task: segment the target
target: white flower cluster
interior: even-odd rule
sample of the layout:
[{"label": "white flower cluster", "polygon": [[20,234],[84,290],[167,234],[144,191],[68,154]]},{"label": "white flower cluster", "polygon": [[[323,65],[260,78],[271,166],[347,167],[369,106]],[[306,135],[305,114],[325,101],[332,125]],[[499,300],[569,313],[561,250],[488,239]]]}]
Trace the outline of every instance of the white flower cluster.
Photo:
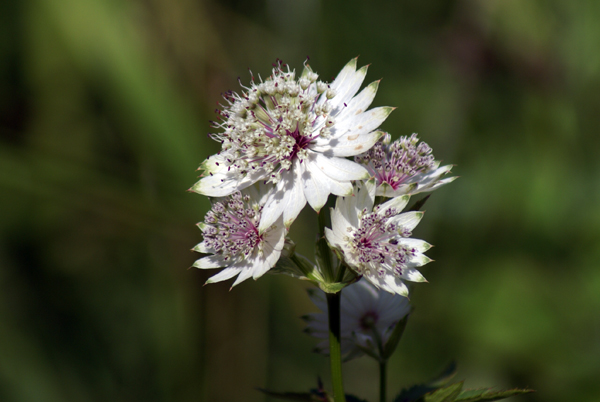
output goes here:
[{"label": "white flower cluster", "polygon": [[[325,83],[306,63],[299,77],[283,63],[278,62],[267,79],[254,80],[239,93],[229,92],[224,96],[226,102],[213,126],[217,131],[210,136],[222,144],[221,151],[202,162],[202,178],[192,187],[193,191],[214,198],[213,206],[200,225],[204,239],[194,250],[209,255],[198,260],[193,266],[204,269],[225,268],[207,282],[218,282],[237,276],[234,286],[250,277],[258,278],[274,266],[280,258],[287,230],[307,203],[317,212],[324,206],[330,193],[339,197],[332,215],[332,228],[325,231],[330,247],[337,249],[347,266],[379,288],[392,293],[408,295],[403,280],[425,281],[416,268],[430,261],[422,253],[430,247],[426,242],[408,237],[423,214],[418,212],[399,214],[408,201],[408,194],[432,190],[452,180],[440,178],[450,170],[450,165],[440,168],[426,143],[418,143],[416,136],[401,139],[390,146],[390,135],[377,130],[393,109],[389,106],[368,109],[377,91],[379,80],[360,90],[368,67],[357,68],[354,58],[340,72],[333,82]],[[397,197],[380,206],[374,207],[374,195]]]}]

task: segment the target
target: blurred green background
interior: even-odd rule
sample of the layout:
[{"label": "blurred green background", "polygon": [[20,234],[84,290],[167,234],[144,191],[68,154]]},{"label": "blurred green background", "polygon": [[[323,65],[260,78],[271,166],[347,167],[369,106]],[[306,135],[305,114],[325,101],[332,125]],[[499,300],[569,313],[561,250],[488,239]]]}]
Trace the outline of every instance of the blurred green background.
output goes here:
[{"label": "blurred green background", "polygon": [[[313,310],[302,282],[270,275],[229,290],[230,282],[202,287],[209,273],[189,268],[197,256],[189,250],[202,239],[195,223],[202,220],[209,204],[205,197],[185,192],[197,179],[196,166],[219,148],[206,136],[220,94],[249,81],[248,67],[265,77],[278,57],[300,71],[307,56],[323,79],[333,78],[348,60],[360,54],[359,65],[371,64],[366,83],[383,77],[374,105],[398,107],[381,127],[396,137],[416,132],[433,147],[436,158],[452,164],[460,179],[434,193],[415,235],[437,246],[427,253],[436,261],[422,270],[430,283],[415,286],[411,299],[416,309],[391,366],[389,393],[432,376],[455,358],[467,386],[532,387],[538,392],[513,401],[600,401],[600,160],[600,2],[547,0],[372,1],[264,0],[258,2],[194,0],[6,0],[0,6],[0,401],[267,401],[256,387],[300,392],[316,385],[316,375],[329,379],[327,359],[310,352],[316,341],[302,333],[301,315]],[[345,364],[346,391],[374,400],[377,392],[377,363],[364,358]],[[306,210],[290,231],[301,252],[310,256],[316,219]]]}]

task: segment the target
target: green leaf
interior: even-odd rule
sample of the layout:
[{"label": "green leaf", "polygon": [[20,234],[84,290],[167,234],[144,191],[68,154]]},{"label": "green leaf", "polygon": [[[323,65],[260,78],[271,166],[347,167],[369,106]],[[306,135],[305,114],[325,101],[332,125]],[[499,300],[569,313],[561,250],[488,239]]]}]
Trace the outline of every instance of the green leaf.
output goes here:
[{"label": "green leaf", "polygon": [[529,389],[514,389],[499,391],[494,391],[490,389],[476,389],[474,390],[468,390],[461,392],[457,399],[455,401],[465,402],[488,401],[495,401],[507,398],[516,395],[534,392],[536,391]]},{"label": "green leaf", "polygon": [[396,325],[386,344],[384,346],[383,354],[382,358],[387,360],[394,352],[399,342],[406,327],[408,320],[409,314],[396,324]]},{"label": "green leaf", "polygon": [[428,386],[429,385],[436,388],[441,387],[445,385],[456,375],[457,369],[457,365],[455,361],[452,361],[437,377],[428,382]]},{"label": "green leaf", "polygon": [[429,385],[423,384],[415,385],[407,389],[403,389],[400,394],[398,394],[394,400],[394,402],[415,402],[421,400],[423,396],[432,391],[438,389]]},{"label": "green leaf", "polygon": [[316,268],[315,264],[307,258],[297,253],[296,253],[291,257],[294,262],[305,275],[311,280],[322,281],[323,279],[321,275]]},{"label": "green leaf", "polygon": [[305,276],[301,269],[294,262],[291,258],[287,257],[281,256],[277,262],[275,266],[268,271],[269,273],[282,274],[288,275],[293,277],[302,279]]},{"label": "green leaf", "polygon": [[425,395],[423,399],[424,402],[451,402],[455,401],[458,396],[461,392],[463,386],[463,382],[458,382],[445,387],[440,388]]},{"label": "green leaf", "polygon": [[316,286],[325,281],[318,270],[317,270],[315,265],[308,259],[300,254],[294,253],[291,257],[281,256],[274,267],[269,270],[269,273],[276,274],[284,274],[298,279],[312,281]]},{"label": "green leaf", "polygon": [[422,401],[423,396],[431,392],[436,390],[445,385],[449,382],[451,378],[455,376],[457,368],[456,362],[452,361],[439,375],[426,384],[415,385],[407,389],[403,389],[393,402],[409,402]]}]

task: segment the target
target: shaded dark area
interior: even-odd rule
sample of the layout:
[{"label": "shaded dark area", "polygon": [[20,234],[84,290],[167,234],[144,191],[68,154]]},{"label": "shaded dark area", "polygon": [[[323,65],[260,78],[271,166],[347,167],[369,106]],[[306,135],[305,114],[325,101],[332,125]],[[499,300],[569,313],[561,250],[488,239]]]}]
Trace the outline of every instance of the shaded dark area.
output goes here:
[{"label": "shaded dark area", "polygon": [[[427,253],[436,261],[422,270],[430,283],[414,286],[410,297],[415,309],[390,368],[388,395],[430,378],[453,360],[458,361],[458,379],[466,379],[466,387],[532,387],[538,392],[511,399],[515,401],[597,401],[600,395],[597,374],[600,370],[600,169],[600,24],[600,3],[552,1],[328,1],[172,1],[32,0],[0,3],[0,325],[0,400],[5,401],[271,401],[255,388],[305,393],[320,375],[328,385],[328,360],[311,353],[315,342],[303,333],[299,316],[314,310],[300,281],[269,275],[229,290],[230,282],[202,287],[210,273],[188,268],[198,256],[189,250],[202,239],[196,226],[210,205],[207,198],[186,192],[197,179],[197,166],[220,147],[207,137],[221,94],[249,81],[250,74],[267,76],[278,58],[300,71],[308,55],[311,66],[324,80],[334,76],[348,60],[360,54],[359,64],[370,64],[366,83],[383,78],[373,105],[398,107],[381,127],[395,138],[415,132],[432,146],[436,158],[454,164],[458,180],[434,193],[424,206],[428,213],[413,234],[437,246]],[[377,364],[364,358],[345,365],[347,392],[373,401],[377,393]],[[316,215],[307,209],[290,230],[301,254],[311,255],[317,226]]]}]

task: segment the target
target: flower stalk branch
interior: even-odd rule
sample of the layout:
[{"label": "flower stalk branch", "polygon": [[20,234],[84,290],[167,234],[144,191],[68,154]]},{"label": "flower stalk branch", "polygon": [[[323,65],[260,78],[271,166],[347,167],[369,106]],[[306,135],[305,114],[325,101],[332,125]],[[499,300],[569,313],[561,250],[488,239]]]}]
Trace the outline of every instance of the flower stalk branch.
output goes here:
[{"label": "flower stalk branch", "polygon": [[326,293],[328,310],[329,330],[329,349],[331,372],[331,378],[333,387],[334,401],[337,402],[345,402],[345,396],[343,386],[342,374],[341,343],[340,307],[341,303],[341,291],[336,293]]},{"label": "flower stalk branch", "polygon": [[380,398],[380,402],[385,402],[386,400],[387,378],[387,360],[383,361],[379,361],[380,380],[379,385],[380,393],[379,391]]}]

